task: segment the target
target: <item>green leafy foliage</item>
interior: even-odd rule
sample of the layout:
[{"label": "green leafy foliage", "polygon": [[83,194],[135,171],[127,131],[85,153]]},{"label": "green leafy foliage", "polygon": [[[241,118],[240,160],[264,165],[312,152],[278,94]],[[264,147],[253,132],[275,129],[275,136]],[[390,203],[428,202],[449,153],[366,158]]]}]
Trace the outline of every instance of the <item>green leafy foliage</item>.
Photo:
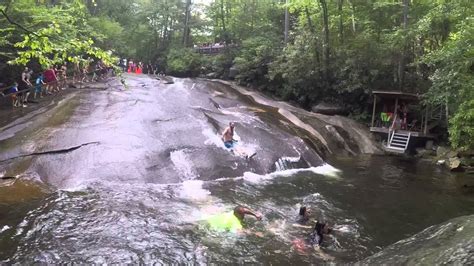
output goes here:
[{"label": "green leafy foliage", "polygon": [[474,150],[474,101],[472,97],[471,99],[464,101],[459,107],[455,115],[450,120],[450,129],[449,127],[450,140],[454,148],[459,148],[463,150]]},{"label": "green leafy foliage", "polygon": [[275,57],[275,51],[276,51],[274,42],[270,38],[262,37],[255,37],[244,40],[241,47],[239,55],[234,60],[235,65],[239,71],[237,78],[242,81],[247,82],[264,79],[269,65]]},{"label": "green leafy foliage", "polygon": [[168,54],[167,59],[167,72],[174,75],[183,76],[193,76],[197,75],[200,71],[202,66],[201,64],[202,60],[200,55],[194,52],[194,50],[186,48],[182,48],[180,49],[171,49]]},{"label": "green leafy foliage", "polygon": [[[7,41],[2,42],[6,51],[11,51],[8,63],[14,65],[26,65],[32,61],[37,62],[44,67],[54,64],[68,62],[76,63],[89,57],[100,59],[109,64],[115,63],[116,59],[112,56],[112,52],[102,49],[95,45],[93,39],[99,36],[92,30],[87,22],[88,13],[85,5],[80,1],[65,1],[54,6],[50,6],[45,4],[35,4],[34,1],[26,0],[18,0],[10,3],[7,15],[19,25],[10,29],[11,33],[3,36]],[[1,20],[1,24],[7,24],[7,21]]]},{"label": "green leafy foliage", "polygon": [[430,78],[432,82],[432,86],[426,95],[426,102],[433,104],[447,103],[449,110],[455,114],[449,121],[450,126],[449,130],[451,142],[455,148],[470,149],[474,149],[474,49],[473,45],[474,41],[474,15],[461,21],[456,27],[457,30],[451,33],[443,47],[425,56],[424,61],[435,69]]}]

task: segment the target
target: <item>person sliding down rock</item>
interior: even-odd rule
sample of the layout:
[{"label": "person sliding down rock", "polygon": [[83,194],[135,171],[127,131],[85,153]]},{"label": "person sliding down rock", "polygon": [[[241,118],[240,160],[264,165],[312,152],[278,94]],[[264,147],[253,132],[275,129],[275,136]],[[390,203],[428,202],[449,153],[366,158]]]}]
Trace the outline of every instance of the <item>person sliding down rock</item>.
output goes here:
[{"label": "person sliding down rock", "polygon": [[229,126],[225,128],[225,129],[222,134],[222,139],[226,148],[231,149],[234,147],[234,143],[237,142],[237,141],[233,139],[234,135],[235,122],[229,122]]}]

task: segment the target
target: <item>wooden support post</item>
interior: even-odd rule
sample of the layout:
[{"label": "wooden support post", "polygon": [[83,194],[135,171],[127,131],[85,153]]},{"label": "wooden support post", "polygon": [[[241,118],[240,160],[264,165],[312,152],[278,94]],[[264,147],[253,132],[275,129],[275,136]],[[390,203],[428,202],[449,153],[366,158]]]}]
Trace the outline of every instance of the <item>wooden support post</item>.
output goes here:
[{"label": "wooden support post", "polygon": [[427,134],[428,118],[428,112],[429,106],[426,107],[425,116],[424,126],[423,133],[426,134]]},{"label": "wooden support post", "polygon": [[395,123],[398,117],[398,96],[395,101],[395,105],[394,116],[393,114],[394,119],[392,123],[392,129],[393,127],[395,131],[396,129],[394,128],[395,124]]},{"label": "wooden support post", "polygon": [[375,117],[376,107],[376,103],[377,99],[375,94],[374,97],[373,111],[372,118],[371,127],[374,127]]},{"label": "wooden support post", "polygon": [[398,109],[398,96],[395,101],[395,108],[394,113],[396,116]]}]

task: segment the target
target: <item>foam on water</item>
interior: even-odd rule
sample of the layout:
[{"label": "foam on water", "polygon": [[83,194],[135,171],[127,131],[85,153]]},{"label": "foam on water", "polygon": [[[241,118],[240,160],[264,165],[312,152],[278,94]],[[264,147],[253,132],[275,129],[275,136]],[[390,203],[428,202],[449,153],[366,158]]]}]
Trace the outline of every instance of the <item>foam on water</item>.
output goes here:
[{"label": "foam on water", "polygon": [[11,229],[11,227],[7,225],[3,226],[0,230],[0,234],[10,229]]},{"label": "foam on water", "polygon": [[341,172],[340,170],[328,164],[325,164],[320,166],[314,167],[305,168],[289,169],[285,170],[277,171],[264,175],[260,175],[253,173],[249,172],[245,172],[243,178],[246,181],[253,183],[264,183],[269,180],[273,179],[277,177],[288,177],[304,172],[311,172],[316,174],[323,175],[329,177],[338,178]]},{"label": "foam on water", "polygon": [[[251,172],[245,172],[242,177],[226,177],[220,178],[209,182],[217,182],[233,180],[235,181],[239,180],[243,180],[251,183],[258,184],[264,184],[278,177],[290,177],[299,173],[306,172],[311,172],[316,174],[323,175],[328,177],[339,178],[340,172],[342,171],[328,164],[326,164],[316,167],[290,169],[278,171],[273,172],[268,174],[262,175]],[[314,196],[319,196],[319,193],[315,193]]]},{"label": "foam on water", "polygon": [[210,191],[203,188],[204,181],[198,180],[188,180],[181,183],[181,188],[178,193],[179,197],[184,199],[200,201],[208,200],[211,193]]}]

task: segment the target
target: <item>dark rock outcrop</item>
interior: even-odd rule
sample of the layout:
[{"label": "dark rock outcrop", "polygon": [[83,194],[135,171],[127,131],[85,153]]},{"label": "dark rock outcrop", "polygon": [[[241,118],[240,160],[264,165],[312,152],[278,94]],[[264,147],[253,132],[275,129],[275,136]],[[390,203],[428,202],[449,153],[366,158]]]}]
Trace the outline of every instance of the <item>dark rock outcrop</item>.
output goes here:
[{"label": "dark rock outcrop", "polygon": [[340,115],[345,113],[345,109],[344,107],[333,104],[325,103],[319,103],[311,108],[311,111],[315,113],[318,113],[328,115]]}]

